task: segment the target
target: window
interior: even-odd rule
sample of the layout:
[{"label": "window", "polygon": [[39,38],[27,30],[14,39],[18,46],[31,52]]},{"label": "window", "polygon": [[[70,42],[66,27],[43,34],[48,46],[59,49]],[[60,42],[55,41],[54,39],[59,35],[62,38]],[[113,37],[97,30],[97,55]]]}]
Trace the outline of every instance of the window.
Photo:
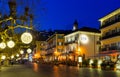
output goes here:
[{"label": "window", "polygon": [[72,38],[72,41],[76,40],[75,39],[74,35]]},{"label": "window", "polygon": [[120,47],[120,42],[118,42],[118,47]]},{"label": "window", "polygon": [[105,48],[108,48],[109,46],[110,45],[105,45]]},{"label": "window", "polygon": [[112,30],[112,34],[115,33],[115,30]]},{"label": "window", "polygon": [[72,41],[71,40],[71,38],[68,38],[68,42]]},{"label": "window", "polygon": [[116,46],[116,43],[112,43],[111,46]]},{"label": "window", "polygon": [[58,35],[58,39],[63,39],[63,36],[62,35]]}]

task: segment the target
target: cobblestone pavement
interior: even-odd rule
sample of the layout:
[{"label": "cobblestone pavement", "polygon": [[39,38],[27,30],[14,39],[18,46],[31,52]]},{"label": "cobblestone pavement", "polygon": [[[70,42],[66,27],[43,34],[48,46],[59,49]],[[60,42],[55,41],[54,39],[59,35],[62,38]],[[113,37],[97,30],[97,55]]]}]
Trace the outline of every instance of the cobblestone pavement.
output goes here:
[{"label": "cobblestone pavement", "polygon": [[120,77],[120,71],[103,71],[99,69],[98,69],[82,68],[70,66],[61,65],[57,66],[43,64],[39,64],[34,63],[34,64],[19,65],[15,65],[7,67],[2,67],[2,69],[0,73],[0,77]]}]

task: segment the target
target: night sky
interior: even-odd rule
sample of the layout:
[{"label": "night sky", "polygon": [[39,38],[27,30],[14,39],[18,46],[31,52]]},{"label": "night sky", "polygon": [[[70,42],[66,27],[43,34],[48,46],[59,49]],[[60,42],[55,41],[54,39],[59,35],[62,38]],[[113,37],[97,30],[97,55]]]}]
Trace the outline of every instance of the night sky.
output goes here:
[{"label": "night sky", "polygon": [[[40,3],[40,0],[19,0],[22,1],[26,1],[26,4],[30,4],[29,6],[33,7],[31,11],[34,13],[34,23],[35,29],[40,31],[41,30],[48,30],[52,29],[53,30],[57,29],[61,30],[61,29],[65,30],[69,30],[72,29],[73,24],[75,20],[77,20],[79,25],[79,28],[85,26],[99,29],[100,26],[99,23],[98,19],[102,17],[119,8],[120,8],[120,0],[42,0]],[[3,10],[3,5],[5,6],[4,4],[0,5],[1,6],[2,6],[0,10],[3,12],[5,11],[8,12],[8,10]],[[21,10],[18,6],[19,9],[17,10],[19,11],[18,14],[22,12],[22,8]],[[35,3],[33,6],[33,2],[31,1],[35,1]],[[0,1],[4,1],[6,0],[2,0]]]},{"label": "night sky", "polygon": [[47,9],[42,15],[40,18],[37,18],[36,25],[40,25],[40,28],[38,28],[43,30],[48,29],[63,29],[65,30],[72,29],[72,26],[75,20],[78,20],[79,26],[79,28],[85,26],[86,26],[99,29],[99,23],[98,19],[102,17],[119,8],[120,8],[120,0],[44,0],[44,2],[46,2],[43,6]]}]

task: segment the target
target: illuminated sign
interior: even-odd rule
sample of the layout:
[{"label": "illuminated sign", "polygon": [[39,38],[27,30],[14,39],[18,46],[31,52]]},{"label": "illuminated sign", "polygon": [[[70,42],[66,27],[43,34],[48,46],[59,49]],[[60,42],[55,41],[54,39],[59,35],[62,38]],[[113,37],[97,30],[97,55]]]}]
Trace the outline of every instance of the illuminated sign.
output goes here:
[{"label": "illuminated sign", "polygon": [[80,39],[81,43],[85,44],[88,43],[89,40],[87,35],[82,34],[80,37]]}]

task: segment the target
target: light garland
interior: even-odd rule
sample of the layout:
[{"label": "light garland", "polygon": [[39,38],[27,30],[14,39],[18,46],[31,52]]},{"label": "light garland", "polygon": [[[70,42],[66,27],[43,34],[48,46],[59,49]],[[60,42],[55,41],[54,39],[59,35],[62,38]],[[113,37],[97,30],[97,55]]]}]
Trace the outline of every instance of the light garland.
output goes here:
[{"label": "light garland", "polygon": [[31,34],[27,32],[26,32],[22,34],[21,37],[21,41],[26,44],[28,44],[32,42],[33,38]]}]

